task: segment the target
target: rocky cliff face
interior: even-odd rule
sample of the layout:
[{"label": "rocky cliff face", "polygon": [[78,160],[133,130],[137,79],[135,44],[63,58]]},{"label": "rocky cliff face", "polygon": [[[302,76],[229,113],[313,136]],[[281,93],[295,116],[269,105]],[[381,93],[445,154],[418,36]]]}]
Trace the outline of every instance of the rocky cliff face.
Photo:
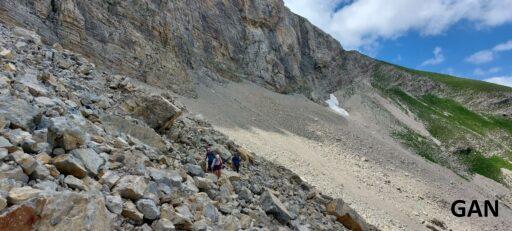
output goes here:
[{"label": "rocky cliff face", "polygon": [[0,19],[5,22],[13,23],[34,29],[50,44],[59,43],[63,46],[93,59],[96,63],[122,74],[132,75],[146,82],[179,92],[191,92],[190,85],[194,78],[230,79],[235,80],[242,78],[253,81],[279,92],[300,91],[313,98],[347,84],[360,73],[358,68],[367,69],[371,60],[356,53],[345,52],[337,41],[302,18],[292,13],[286,8],[281,0],[175,1],[140,0],[132,1],[104,0],[81,1],[71,0],[42,0],[32,1],[7,0],[0,3]]}]

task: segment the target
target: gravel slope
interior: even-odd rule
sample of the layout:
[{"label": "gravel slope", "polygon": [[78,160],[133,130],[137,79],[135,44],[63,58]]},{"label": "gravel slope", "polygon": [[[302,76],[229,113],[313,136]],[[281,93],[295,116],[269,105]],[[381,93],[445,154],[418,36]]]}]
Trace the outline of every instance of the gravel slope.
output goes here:
[{"label": "gravel slope", "polygon": [[509,195],[510,191],[499,184],[477,177],[470,182],[463,179],[445,168],[429,162],[405,149],[387,135],[384,128],[390,126],[382,121],[373,121],[369,118],[378,118],[379,114],[369,115],[368,107],[354,103],[346,106],[351,116],[346,119],[334,113],[327,108],[311,102],[299,95],[280,95],[249,83],[231,83],[223,86],[213,83],[204,81],[196,86],[200,97],[196,99],[186,98],[182,99],[191,112],[201,114],[218,129],[239,143],[267,158],[293,170],[306,180],[333,196],[342,197],[371,223],[385,230],[424,230],[433,218],[445,222],[448,228],[455,230],[512,230],[512,211],[507,207],[500,204],[500,216],[496,218],[455,218],[450,211],[451,203],[457,199],[494,200],[495,195]]}]

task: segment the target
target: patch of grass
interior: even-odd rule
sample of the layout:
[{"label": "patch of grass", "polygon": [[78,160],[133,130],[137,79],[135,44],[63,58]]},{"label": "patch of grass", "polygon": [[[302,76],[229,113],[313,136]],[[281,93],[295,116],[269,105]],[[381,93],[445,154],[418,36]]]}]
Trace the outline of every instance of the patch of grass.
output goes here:
[{"label": "patch of grass", "polygon": [[476,173],[494,180],[498,182],[502,182],[502,176],[500,170],[501,168],[505,168],[511,170],[512,170],[512,163],[498,156],[486,157],[481,154],[477,152],[473,152],[473,153],[467,156],[463,156],[463,161],[467,163],[469,167],[471,172]]},{"label": "patch of grass", "polygon": [[512,133],[512,120],[510,119],[498,116],[491,116],[493,115],[487,117],[494,122],[494,123],[498,125],[502,128],[507,130],[511,135]]},{"label": "patch of grass", "polygon": [[394,138],[398,139],[405,145],[411,148],[419,155],[432,162],[437,163],[441,163],[439,159],[440,151],[438,147],[429,140],[423,137],[410,129],[406,129],[405,131],[396,131],[392,134]]},{"label": "patch of grass", "polygon": [[456,132],[462,133],[472,131],[480,135],[484,135],[496,129],[505,129],[512,135],[512,120],[507,119],[494,116],[485,117],[466,108],[454,100],[442,98],[432,95],[427,95],[417,98],[410,95],[397,88],[393,88],[386,90],[387,95],[407,105],[410,110],[423,121],[427,122],[427,127],[429,131],[434,137],[446,140],[454,137]]}]

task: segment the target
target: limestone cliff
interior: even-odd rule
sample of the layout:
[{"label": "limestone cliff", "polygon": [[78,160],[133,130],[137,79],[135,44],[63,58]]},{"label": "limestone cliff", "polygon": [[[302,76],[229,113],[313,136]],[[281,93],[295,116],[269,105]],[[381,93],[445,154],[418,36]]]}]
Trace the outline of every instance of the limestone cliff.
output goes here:
[{"label": "limestone cliff", "polygon": [[16,24],[34,29],[41,35],[48,44],[59,43],[64,47],[83,54],[105,67],[113,69],[119,73],[133,75],[148,83],[168,88],[180,92],[190,92],[193,79],[207,77],[220,80],[225,78],[235,80],[242,78],[256,82],[279,92],[299,91],[315,98],[317,94],[335,90],[339,86],[348,84],[358,73],[357,68],[366,69],[371,60],[356,53],[344,51],[337,41],[311,24],[307,20],[292,13],[286,8],[281,0],[238,0],[220,1],[214,0],[196,1],[192,0],[182,1],[137,0],[133,1],[103,0],[80,1],[74,0],[7,0],[0,2],[0,19],[5,22]]}]

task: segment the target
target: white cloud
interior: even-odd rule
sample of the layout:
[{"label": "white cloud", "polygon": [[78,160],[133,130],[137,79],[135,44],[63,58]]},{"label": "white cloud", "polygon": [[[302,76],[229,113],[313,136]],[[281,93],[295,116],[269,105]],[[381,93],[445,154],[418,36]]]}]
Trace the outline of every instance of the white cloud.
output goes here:
[{"label": "white cloud", "polygon": [[506,42],[501,44],[496,45],[493,49],[493,51],[497,52],[506,51],[512,50],[512,40],[510,40]]},{"label": "white cloud", "polygon": [[[396,0],[392,1],[384,0],[285,0],[285,4],[294,12],[307,18],[313,23],[339,40],[346,49],[366,49],[366,47],[375,48],[381,39],[395,39],[410,31],[416,31],[424,35],[435,35],[440,34],[459,21],[469,21],[478,29],[500,25],[512,21],[512,0]],[[334,10],[339,4],[347,4],[335,12]]]},{"label": "white cloud", "polygon": [[442,48],[440,47],[435,47],[435,49],[433,51],[434,57],[426,60],[419,66],[436,65],[437,65],[443,62],[445,58],[442,52]]},{"label": "white cloud", "polygon": [[466,61],[475,64],[479,64],[491,62],[493,59],[494,61],[494,52],[493,52],[489,50],[481,50],[483,51],[479,51],[466,58]]},{"label": "white cloud", "polygon": [[491,49],[487,49],[479,51],[473,54],[465,59],[466,61],[474,64],[478,64],[487,63],[493,61],[497,54],[497,53],[512,50],[512,40],[509,40],[509,41],[499,44],[495,46]]},{"label": "white cloud", "polygon": [[502,85],[512,87],[512,76],[500,76],[498,77],[494,77],[483,80],[485,81]]},{"label": "white cloud", "polygon": [[477,76],[483,76],[491,74],[495,74],[502,70],[501,69],[500,67],[491,67],[493,68],[486,69],[478,68],[474,69],[473,74]]}]

